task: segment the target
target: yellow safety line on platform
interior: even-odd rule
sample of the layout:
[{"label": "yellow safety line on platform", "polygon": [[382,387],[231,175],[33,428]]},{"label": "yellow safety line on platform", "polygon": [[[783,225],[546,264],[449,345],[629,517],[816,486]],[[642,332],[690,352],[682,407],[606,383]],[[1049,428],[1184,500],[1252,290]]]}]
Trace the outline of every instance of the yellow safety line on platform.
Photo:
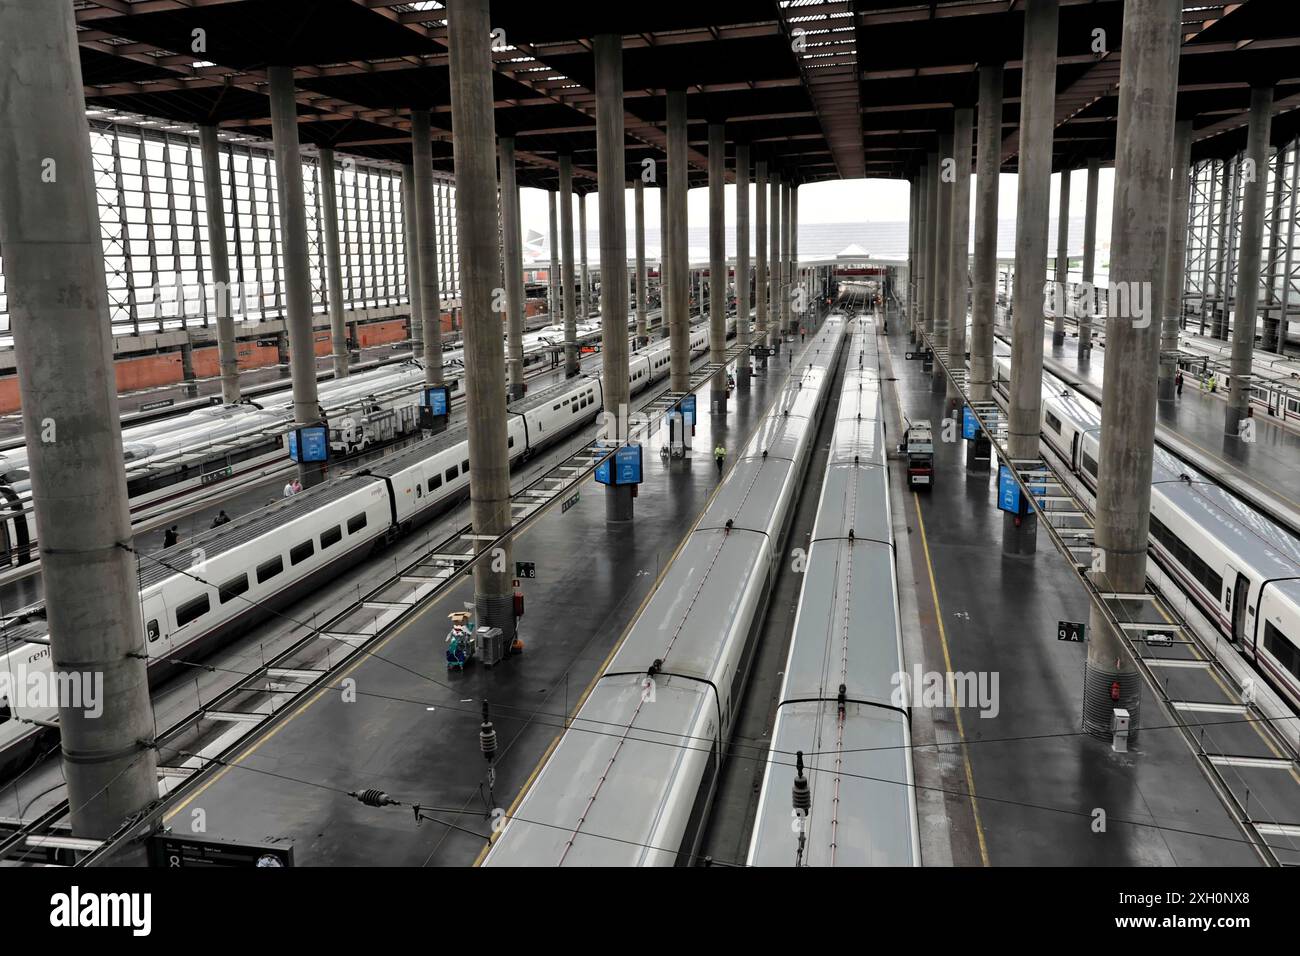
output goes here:
[{"label": "yellow safety line on platform", "polygon": [[[990,863],[979,811],[972,767],[966,744],[966,737],[960,707],[953,707],[961,744],[962,756],[980,853],[982,866],[988,867]],[[920,501],[918,494],[913,492],[918,521],[929,578],[931,592],[943,655],[946,673],[953,674],[952,664],[937,591],[936,579],[931,559]]]}]

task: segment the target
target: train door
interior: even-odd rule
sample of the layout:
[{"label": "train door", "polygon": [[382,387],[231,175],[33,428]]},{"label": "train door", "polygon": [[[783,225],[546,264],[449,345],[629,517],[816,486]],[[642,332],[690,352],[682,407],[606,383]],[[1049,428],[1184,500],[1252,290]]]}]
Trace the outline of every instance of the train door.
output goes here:
[{"label": "train door", "polygon": [[1223,611],[1230,615],[1231,637],[1234,642],[1242,642],[1249,631],[1246,622],[1249,593],[1249,580],[1231,565],[1227,565],[1224,572],[1225,590],[1223,597]]},{"label": "train door", "polygon": [[1079,457],[1079,450],[1082,436],[1081,432],[1075,431],[1072,437],[1071,446],[1070,465],[1071,469],[1077,473],[1080,464]]},{"label": "train door", "polygon": [[169,611],[160,593],[156,593],[146,597],[141,607],[146,643],[146,652],[150,662],[167,657],[171,651]]}]

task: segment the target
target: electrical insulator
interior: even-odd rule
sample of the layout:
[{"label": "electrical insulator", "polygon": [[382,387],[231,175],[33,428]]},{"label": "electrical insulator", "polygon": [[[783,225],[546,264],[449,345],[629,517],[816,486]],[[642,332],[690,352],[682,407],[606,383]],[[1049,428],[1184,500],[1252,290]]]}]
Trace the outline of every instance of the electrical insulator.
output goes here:
[{"label": "electrical insulator", "polygon": [[365,805],[375,807],[397,805],[399,802],[391,798],[386,792],[373,788],[369,788],[362,791],[354,792],[350,794]]},{"label": "electrical insulator", "polygon": [[491,763],[494,758],[497,748],[497,735],[493,724],[489,716],[489,705],[485,699],[482,706],[483,719],[480,730],[480,748],[486,760]]},{"label": "electrical insulator", "polygon": [[792,791],[792,802],[793,808],[798,815],[805,816],[811,811],[811,797],[808,782],[804,774],[803,754],[800,750],[797,754],[796,774]]}]

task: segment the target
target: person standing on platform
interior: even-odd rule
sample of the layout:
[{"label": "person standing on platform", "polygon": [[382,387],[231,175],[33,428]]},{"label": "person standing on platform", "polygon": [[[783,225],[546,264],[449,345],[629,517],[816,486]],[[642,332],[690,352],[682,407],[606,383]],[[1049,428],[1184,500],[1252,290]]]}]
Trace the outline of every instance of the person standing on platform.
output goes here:
[{"label": "person standing on platform", "polygon": [[163,548],[169,548],[176,545],[179,541],[178,526],[174,524],[164,532]]},{"label": "person standing on platform", "polygon": [[215,518],[213,519],[211,527],[216,528],[227,523],[231,520],[224,510],[221,510]]},{"label": "person standing on platform", "polygon": [[715,461],[719,476],[721,476],[724,466],[726,451],[723,445],[719,443],[714,450]]},{"label": "person standing on platform", "polygon": [[1175,384],[1177,397],[1181,398],[1184,382],[1183,372],[1181,370],[1176,374]]}]

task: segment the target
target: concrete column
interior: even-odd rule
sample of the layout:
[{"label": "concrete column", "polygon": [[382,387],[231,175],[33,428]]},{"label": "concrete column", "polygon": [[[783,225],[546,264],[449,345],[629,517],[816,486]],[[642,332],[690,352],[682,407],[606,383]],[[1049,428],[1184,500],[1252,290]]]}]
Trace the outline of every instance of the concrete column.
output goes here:
[{"label": "concrete column", "polygon": [[503,137],[498,141],[501,221],[505,284],[508,389],[507,394],[512,401],[523,397],[525,391],[523,365],[523,335],[525,304],[522,252],[522,235],[519,192],[516,182],[515,142],[513,137]]},{"label": "concrete column", "polygon": [[[790,303],[788,307],[790,311],[790,332],[794,332],[803,321],[803,314],[809,305],[803,286],[803,277],[800,271],[800,187],[797,182],[791,182],[790,187],[790,298]],[[799,312],[793,312],[797,302],[801,307]]]},{"label": "concrete column", "polygon": [[670,297],[672,304],[670,331],[670,390],[683,394],[689,389],[689,352],[688,283],[689,277],[687,235],[687,105],[685,91],[669,91],[667,95],[668,205],[671,239]]},{"label": "concrete column", "polygon": [[767,310],[770,321],[767,331],[769,344],[780,349],[781,343],[781,335],[786,331],[781,321],[781,175],[772,168],[772,177],[768,185],[768,201],[771,207],[768,211],[769,218],[767,231],[769,270],[767,285]]},{"label": "concrete column", "polygon": [[[965,370],[967,310],[968,305],[970,224],[970,181],[972,161],[972,133],[974,110],[968,106],[954,110],[954,131],[953,154],[956,162],[950,216],[951,251],[950,255],[949,334],[949,363],[954,370]],[[953,402],[962,401],[961,392],[950,383],[947,387],[947,396]]]},{"label": "concrete column", "polygon": [[579,321],[585,323],[590,321],[592,311],[590,298],[591,288],[587,249],[587,236],[588,238],[586,207],[587,192],[581,192],[578,196],[578,210],[579,224],[578,228],[580,260],[580,312]]},{"label": "concrete column", "polygon": [[564,342],[565,354],[565,377],[577,376],[579,369],[576,336],[576,323],[577,309],[574,292],[575,271],[574,264],[572,184],[572,161],[570,156],[562,154],[559,158],[559,172],[562,263],[559,278],[563,285]]},{"label": "concrete column", "polygon": [[[1285,296],[1277,296],[1277,282],[1279,274],[1285,267],[1284,262],[1279,269],[1280,248],[1284,232],[1290,231],[1279,226],[1270,229],[1269,245],[1266,259],[1267,265],[1261,278],[1265,289],[1260,340],[1260,351],[1281,353],[1281,327],[1285,304]],[[1274,150],[1272,177],[1274,184],[1272,207],[1269,213],[1270,221],[1276,224],[1284,223],[1283,196],[1284,190],[1280,187],[1287,170],[1289,146]],[[1283,290],[1289,288],[1284,281]]]},{"label": "concrete column", "polygon": [[330,319],[332,354],[335,379],[347,378],[349,372],[349,354],[347,346],[347,332],[344,314],[340,248],[337,212],[334,155],[333,148],[323,147],[319,149],[322,204],[322,230],[325,241],[327,304]]},{"label": "concrete column", "polygon": [[928,247],[929,193],[930,167],[928,161],[923,161],[917,174],[917,209],[915,269],[915,298],[913,306],[913,341],[920,340],[920,334],[925,331],[928,311],[928,292],[929,270]]},{"label": "concrete column", "polygon": [[[54,673],[88,683],[103,680],[95,690],[103,713],[60,699],[61,748],[74,837],[103,838],[158,798],[155,752],[141,743],[155,736],[144,658],[145,639],[137,593],[136,559],[122,546],[131,539],[109,320],[109,308],[72,5],[36,0],[0,4],[0,59],[20,82],[9,83],[0,99],[0,230],[25,432],[30,438],[28,464],[46,594],[58,596],[46,604]],[[142,850],[131,863],[144,863]]]},{"label": "concrete column", "polygon": [[790,219],[790,194],[788,181],[783,175],[779,184],[780,215],[778,240],[778,290],[779,328],[782,335],[788,334],[791,328],[789,307],[790,273],[789,243],[790,235],[789,225]]},{"label": "concrete column", "polygon": [[[454,160],[457,194],[457,236],[461,282],[470,483],[471,519],[475,535],[500,535],[511,527],[509,460],[507,442],[504,355],[499,316],[491,304],[500,274],[497,222],[497,181],[495,163],[491,46],[485,41],[491,31],[488,0],[449,0],[447,5]],[[474,564],[475,599],[478,625],[500,627],[509,640],[515,635],[512,593],[512,541],[507,538],[501,546],[505,554],[491,556]]]},{"label": "concrete column", "polygon": [[[725,254],[725,209],[724,200],[725,162],[725,128],[723,123],[716,122],[708,124],[709,263],[709,322],[710,362],[724,364],[726,351],[726,318],[727,262]],[[713,378],[710,391],[711,409],[715,414],[725,414],[727,406],[727,380],[725,368],[721,368]]]},{"label": "concrete column", "polygon": [[[767,160],[757,159],[755,163],[755,277],[756,345],[768,346],[768,324],[769,320],[768,299],[768,248],[767,221],[768,217],[767,180]],[[766,356],[759,356],[759,368],[766,367]]]},{"label": "concrete column", "polygon": [[1053,348],[1058,349],[1063,347],[1065,338],[1065,315],[1069,298],[1068,287],[1068,263],[1069,213],[1071,170],[1063,169],[1059,177],[1057,246],[1054,278],[1056,287],[1053,297]]},{"label": "concrete column", "polygon": [[1235,437],[1242,435],[1241,422],[1248,418],[1249,395],[1261,281],[1260,274],[1268,171],[1267,156],[1273,101],[1273,87],[1256,85],[1252,89],[1246,158],[1253,163],[1254,176],[1244,179],[1240,246],[1236,287],[1236,306],[1233,317],[1230,391],[1225,420],[1225,434]]},{"label": "concrete column", "polygon": [[548,272],[548,310],[550,317],[550,325],[560,321],[562,311],[560,297],[559,268],[559,238],[557,225],[556,190],[548,190],[549,243],[550,253],[550,264]]},{"label": "concrete column", "polygon": [[636,317],[635,334],[638,348],[648,342],[647,327],[647,306],[648,296],[645,239],[644,181],[639,174],[634,181],[634,230],[636,286]]},{"label": "concrete column", "polygon": [[234,404],[240,400],[240,391],[237,349],[234,326],[230,277],[217,131],[215,126],[199,126],[200,144],[211,261],[210,271],[215,293],[216,322],[223,403]]},{"label": "concrete column", "polygon": [[1182,120],[1175,123],[1171,186],[1163,294],[1163,323],[1159,367],[1158,396],[1160,401],[1175,401],[1175,382],[1181,322],[1189,195],[1190,159],[1192,136],[1192,120]]},{"label": "concrete column", "polygon": [[1231,258],[1230,223],[1234,201],[1233,178],[1233,168],[1237,161],[1235,157],[1224,160],[1221,174],[1218,207],[1218,220],[1221,225],[1221,233],[1218,243],[1218,260],[1215,265],[1215,282],[1219,303],[1212,316],[1212,337],[1219,340],[1227,340],[1228,316],[1228,298],[1229,262]]},{"label": "concrete column", "polygon": [[[934,298],[935,306],[932,339],[934,347],[938,352],[948,349],[951,319],[950,314],[950,291],[952,284],[952,222],[954,182],[943,172],[943,167],[953,160],[953,136],[951,132],[945,132],[940,134],[940,172],[937,190],[937,224],[936,237]],[[946,390],[945,377],[937,361],[932,370],[931,391],[940,392]]]},{"label": "concrete column", "polygon": [[[749,240],[749,145],[737,143],[736,148],[736,257],[735,278],[737,297],[737,343],[748,350],[751,343],[750,329],[751,313]],[[750,365],[748,359],[743,357],[738,364],[737,383],[740,389],[748,388]]]},{"label": "concrete column", "polygon": [[441,331],[441,313],[435,209],[436,199],[433,186],[430,113],[426,110],[414,110],[411,114],[415,212],[415,228],[420,264],[421,294],[422,361],[426,384],[434,385],[443,383]]},{"label": "concrete column", "polygon": [[[321,422],[317,389],[307,233],[301,159],[299,148],[295,94],[292,67],[273,66],[269,68],[272,128],[276,165],[282,251],[286,278],[286,326],[289,338],[294,417],[295,425],[313,425]],[[299,476],[304,486],[309,487],[324,479],[325,463],[298,463]]]},{"label": "concrete column", "polygon": [[667,171],[665,162],[665,171],[660,181],[659,192],[660,218],[660,256],[659,279],[660,305],[660,338],[668,338],[671,325],[669,319],[671,312],[669,272],[671,231],[669,227]]},{"label": "concrete column", "polygon": [[[1125,5],[1123,28],[1110,265],[1110,288],[1096,506],[1096,544],[1102,550],[1103,568],[1089,575],[1101,592],[1140,594],[1145,587],[1156,404],[1156,385],[1161,329],[1151,318],[1158,306],[1150,297],[1163,287],[1170,188],[1170,169],[1177,90],[1182,4],[1177,0],[1153,0]],[[1084,697],[1084,729],[1098,737],[1110,737],[1113,709],[1128,709],[1132,742],[1140,724],[1141,676],[1104,616],[1091,611]],[[1121,619],[1140,616],[1150,606],[1140,601],[1116,611]]]},{"label": "concrete column", "polygon": [[936,293],[938,272],[938,260],[937,256],[941,205],[940,201],[939,178],[940,152],[933,151],[928,154],[927,161],[928,176],[927,193],[926,252],[925,331],[933,338],[938,310]]},{"label": "concrete column", "polygon": [[1079,334],[1078,345],[1078,361],[1080,365],[1088,364],[1091,352],[1092,317],[1098,301],[1095,288],[1095,272],[1097,217],[1099,196],[1099,180],[1100,160],[1094,157],[1087,162],[1087,186],[1081,281],[1083,295],[1080,308],[1076,310]]},{"label": "concrete column", "polygon": [[[1058,0],[1028,0],[1025,14],[1018,161],[1016,247],[1013,286],[1012,350],[1009,395],[1008,452],[1013,459],[1030,460],[1039,457],[1044,320],[1044,286],[1047,264],[1058,25]],[[1031,511],[1023,516],[1003,513],[1003,553],[1028,555],[1036,550],[1036,515]]]},{"label": "concrete column", "polygon": [[414,195],[414,167],[409,165],[403,165],[402,186],[404,249],[409,311],[408,326],[413,358],[422,358],[423,351],[422,306],[421,300],[422,296],[418,243],[415,221],[417,213]]},{"label": "concrete column", "polygon": [[976,152],[976,194],[972,312],[970,387],[971,399],[977,401],[992,401],[994,326],[996,299],[998,205],[1004,72],[1001,64],[981,65],[979,72],[978,136]]},{"label": "concrete column", "polygon": [[[617,421],[616,434],[606,436],[625,443],[630,399],[627,323],[628,305],[623,82],[622,43],[620,34],[604,34],[594,37],[599,229],[601,282],[600,305],[602,317],[602,389],[606,422]],[[606,485],[606,522],[625,522],[633,519],[633,485]]]}]

